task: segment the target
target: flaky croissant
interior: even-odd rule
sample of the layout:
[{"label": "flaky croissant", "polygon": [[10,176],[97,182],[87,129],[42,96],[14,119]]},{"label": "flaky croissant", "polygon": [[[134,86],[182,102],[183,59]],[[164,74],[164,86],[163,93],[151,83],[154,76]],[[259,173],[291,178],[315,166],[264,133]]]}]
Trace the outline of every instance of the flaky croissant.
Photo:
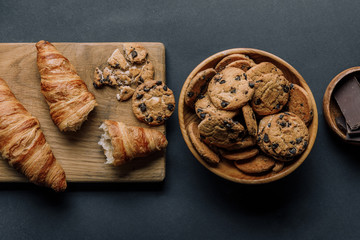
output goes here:
[{"label": "flaky croissant", "polygon": [[61,191],[65,190],[67,186],[65,174],[64,170],[56,160],[49,145],[46,141],[37,119],[29,113],[13,94],[4,80],[0,78],[0,150],[2,158],[8,161],[9,165],[13,167],[19,172],[23,174],[32,182],[38,185],[49,187],[57,191]]},{"label": "flaky croissant", "polygon": [[97,104],[94,95],[88,91],[86,84],[84,82],[79,76],[71,63],[49,42],[43,40],[36,43],[37,51],[37,63],[41,78],[41,90],[49,106],[51,116],[53,121],[61,131],[75,131],[79,129],[82,123],[86,120],[88,115],[94,108]]},{"label": "flaky croissant", "polygon": [[105,154],[107,158],[107,164],[112,164],[115,166],[121,165],[135,158],[140,157],[144,157],[149,155],[154,152],[159,151],[165,148],[168,143],[164,134],[159,131],[153,129],[131,126],[127,126],[123,123],[110,120],[105,120],[103,124],[99,127],[104,130],[104,131],[98,144],[102,146]]}]

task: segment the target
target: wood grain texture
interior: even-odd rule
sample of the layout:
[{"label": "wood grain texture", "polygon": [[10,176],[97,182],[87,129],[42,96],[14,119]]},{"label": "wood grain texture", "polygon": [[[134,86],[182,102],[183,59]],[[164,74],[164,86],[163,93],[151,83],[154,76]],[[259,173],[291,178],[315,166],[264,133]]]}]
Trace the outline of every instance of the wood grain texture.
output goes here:
[{"label": "wood grain texture", "polygon": [[337,117],[342,115],[341,111],[333,95],[334,91],[339,84],[340,82],[341,84],[344,80],[346,81],[350,75],[360,72],[360,67],[353,67],[343,71],[333,78],[329,84],[325,92],[323,99],[323,109],[324,117],[331,130],[344,141],[348,143],[356,145],[360,145],[360,143],[358,142],[351,141],[347,140],[346,136],[346,132],[343,132],[337,125],[335,120]]},{"label": "wood grain texture", "polygon": [[[116,97],[117,89],[108,87],[97,90],[92,85],[93,74],[95,67],[104,66],[108,58],[116,48],[122,47],[122,43],[53,43],[58,50],[72,63],[80,76],[86,83],[90,91],[94,94],[99,105],[89,115],[88,119],[76,133],[61,133],[52,121],[46,101],[40,91],[40,75],[37,68],[35,43],[1,43],[0,48],[0,75],[8,84],[14,94],[30,113],[38,118],[45,136],[51,147],[56,158],[65,170],[68,182],[148,182],[162,181],[165,176],[165,152],[160,152],[149,157],[138,159],[119,168],[104,164],[105,158],[101,147],[97,144],[102,133],[99,127],[102,121],[108,119],[123,122],[130,125],[145,127],[150,127],[138,121],[131,111],[131,100],[125,102],[117,102]],[[163,43],[141,43],[149,51],[149,57],[155,67],[155,79],[165,81],[165,49]],[[0,161],[0,182],[27,182],[26,178],[19,174],[4,161]],[[165,133],[165,125],[153,128]]]},{"label": "wood grain texture", "polygon": [[[215,174],[223,178],[234,182],[248,184],[258,184],[271,182],[277,180],[286,176],[300,166],[309,154],[314,144],[316,138],[318,126],[318,114],[316,104],[312,92],[300,74],[289,64],[280,58],[267,52],[255,49],[241,48],[231,49],[214,54],[202,62],[190,73],[183,86],[180,96],[178,110],[180,128],[185,141],[190,150],[198,161],[209,170]],[[186,127],[190,122],[195,121],[200,122],[200,120],[192,109],[191,109],[184,103],[185,91],[191,80],[197,73],[208,68],[213,67],[223,58],[231,54],[237,54],[235,53],[246,54],[257,63],[267,61],[272,63],[282,70],[286,78],[291,82],[302,86],[310,96],[313,107],[313,119],[309,127],[309,133],[310,137],[308,146],[304,153],[289,164],[287,164],[280,172],[272,172],[262,175],[247,175],[236,169],[231,161],[222,161],[215,167],[211,166],[204,161],[193,146],[186,131]]]}]

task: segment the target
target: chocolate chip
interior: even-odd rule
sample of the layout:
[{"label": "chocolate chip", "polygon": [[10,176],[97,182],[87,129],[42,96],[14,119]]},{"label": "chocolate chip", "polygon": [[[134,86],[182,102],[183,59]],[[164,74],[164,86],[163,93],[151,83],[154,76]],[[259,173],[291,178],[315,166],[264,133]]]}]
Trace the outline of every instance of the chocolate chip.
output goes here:
[{"label": "chocolate chip", "polygon": [[254,88],[255,84],[253,82],[249,82],[249,86],[250,88]]},{"label": "chocolate chip", "polygon": [[303,138],[304,137],[298,137],[300,138],[296,138],[296,143],[299,144],[302,142]]},{"label": "chocolate chip", "polygon": [[150,90],[150,88],[146,87],[145,86],[143,90],[146,92],[149,92]]},{"label": "chocolate chip", "polygon": [[277,143],[273,143],[275,144],[272,144],[272,149],[276,149],[279,145]]},{"label": "chocolate chip", "polygon": [[275,107],[275,109],[280,109],[280,104],[277,104]]},{"label": "chocolate chip", "polygon": [[225,126],[226,127],[230,129],[232,128],[232,125],[230,123],[226,123]]},{"label": "chocolate chip", "polygon": [[287,124],[287,127],[290,127],[291,125],[291,123],[289,121]]},{"label": "chocolate chip", "polygon": [[290,141],[290,144],[295,145],[295,142],[294,141]]},{"label": "chocolate chip", "polygon": [[145,118],[146,123],[147,122],[153,122],[153,117],[149,116],[151,117]]},{"label": "chocolate chip", "polygon": [[138,57],[136,56],[138,55],[136,51],[135,50],[131,52],[131,54],[132,58]]},{"label": "chocolate chip", "polygon": [[308,145],[308,141],[304,141],[304,147],[305,149]]},{"label": "chocolate chip", "polygon": [[165,85],[164,84],[163,90],[166,91],[168,90],[168,87]]},{"label": "chocolate chip", "polygon": [[239,81],[240,79],[241,81],[241,76],[237,75],[235,78],[235,80]]},{"label": "chocolate chip", "polygon": [[283,91],[286,93],[290,92],[289,91],[289,87],[287,85],[283,85]]},{"label": "chocolate chip", "polygon": [[284,112],[285,115],[291,115],[287,112]]},{"label": "chocolate chip", "polygon": [[261,103],[261,99],[257,98],[259,99],[256,99],[254,103],[256,104],[254,105],[260,105]]},{"label": "chocolate chip", "polygon": [[205,113],[201,113],[200,116],[201,119],[204,119],[206,115]]},{"label": "chocolate chip", "polygon": [[258,135],[257,142],[260,142],[261,141],[261,137],[259,136]]},{"label": "chocolate chip", "polygon": [[94,88],[98,89],[99,88],[101,87],[99,86],[94,82],[93,83]]},{"label": "chocolate chip", "polygon": [[172,104],[168,104],[167,108],[169,109],[167,110],[173,111],[174,109],[174,105]]},{"label": "chocolate chip", "polygon": [[236,88],[232,87],[231,88],[230,93],[236,93]]},{"label": "chocolate chip", "polygon": [[203,109],[199,108],[197,110],[198,113],[203,112]]},{"label": "chocolate chip", "polygon": [[283,119],[284,115],[280,114],[279,119]]},{"label": "chocolate chip", "polygon": [[225,80],[221,80],[220,83],[221,84],[223,84],[227,82]]},{"label": "chocolate chip", "polygon": [[257,80],[256,83],[260,83],[264,81],[262,80]]},{"label": "chocolate chip", "polygon": [[282,127],[286,127],[286,122],[281,122],[278,124]]},{"label": "chocolate chip", "polygon": [[203,95],[200,95],[199,94],[198,99],[202,99],[206,96]]},{"label": "chocolate chip", "polygon": [[189,97],[193,97],[194,96],[194,92],[188,92],[187,95]]},{"label": "chocolate chip", "polygon": [[303,103],[299,103],[301,104],[299,105],[303,107]]},{"label": "chocolate chip", "polygon": [[157,80],[156,85],[160,85],[164,82],[161,81],[158,81]]},{"label": "chocolate chip", "polygon": [[221,103],[221,107],[226,108],[229,104],[229,102],[223,101]]},{"label": "chocolate chip", "polygon": [[143,96],[143,94],[137,94],[136,97],[137,100],[141,99]]},{"label": "chocolate chip", "polygon": [[290,154],[295,154],[296,152],[296,148],[293,148],[289,149]]},{"label": "chocolate chip", "polygon": [[248,91],[244,91],[244,94],[247,95],[248,93]]},{"label": "chocolate chip", "polygon": [[142,83],[144,83],[144,79],[140,76],[139,78],[139,82]]},{"label": "chocolate chip", "polygon": [[290,89],[293,89],[294,86],[292,82],[290,85]]},{"label": "chocolate chip", "polygon": [[264,140],[265,143],[268,143],[270,141],[268,136],[269,135],[265,133],[264,136],[263,140]]},{"label": "chocolate chip", "polygon": [[156,120],[158,121],[156,122],[162,122],[163,120],[164,119],[160,116],[158,116]]},{"label": "chocolate chip", "polygon": [[271,127],[271,123],[267,123],[269,124],[266,126]]},{"label": "chocolate chip", "polygon": [[245,79],[246,80],[247,80],[247,76],[246,73],[243,73],[243,75]]},{"label": "chocolate chip", "polygon": [[223,78],[219,77],[216,77],[218,78],[214,78],[215,82],[217,82],[221,80]]},{"label": "chocolate chip", "polygon": [[139,107],[141,111],[141,112],[145,112],[147,109],[146,104],[145,103],[141,103],[140,105],[139,103]]}]

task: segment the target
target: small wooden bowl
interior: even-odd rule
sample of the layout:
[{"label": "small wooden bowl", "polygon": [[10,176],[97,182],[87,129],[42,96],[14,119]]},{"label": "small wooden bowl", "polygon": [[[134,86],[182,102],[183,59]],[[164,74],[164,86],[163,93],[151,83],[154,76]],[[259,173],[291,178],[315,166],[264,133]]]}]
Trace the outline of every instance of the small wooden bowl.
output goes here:
[{"label": "small wooden bowl", "polygon": [[337,117],[342,115],[341,111],[336,102],[335,98],[333,97],[333,93],[337,85],[338,86],[344,80],[348,79],[349,76],[356,73],[357,71],[360,76],[360,67],[353,67],[343,71],[333,78],[331,82],[329,84],[325,92],[323,99],[323,111],[325,119],[327,123],[333,132],[337,135],[344,141],[348,143],[356,145],[360,145],[360,143],[347,140],[346,137],[346,133],[341,130],[337,125],[335,120]]},{"label": "small wooden bowl", "polygon": [[[178,111],[181,131],[184,139],[188,147],[197,160],[210,171],[223,178],[234,182],[248,184],[258,184],[271,182],[283,178],[295,170],[299,166],[300,166],[309,154],[314,144],[316,138],[318,126],[318,114],[315,101],[312,92],[300,74],[289,64],[280,58],[267,52],[255,49],[245,48],[237,48],[223,51],[215,54],[209,57],[199,64],[190,74],[187,78],[183,86],[180,96]],[[257,63],[267,61],[272,63],[282,70],[286,78],[291,82],[302,86],[310,96],[313,107],[313,119],[309,127],[309,133],[310,137],[308,146],[304,153],[288,165],[287,165],[278,173],[273,172],[263,175],[248,175],[244,174],[235,167],[231,161],[222,161],[215,167],[210,165],[200,157],[197,151],[193,146],[187,132],[186,127],[190,122],[195,121],[200,122],[193,109],[189,108],[184,101],[186,89],[193,77],[199,72],[208,68],[213,67],[223,58],[231,54],[247,54],[251,58]]]}]

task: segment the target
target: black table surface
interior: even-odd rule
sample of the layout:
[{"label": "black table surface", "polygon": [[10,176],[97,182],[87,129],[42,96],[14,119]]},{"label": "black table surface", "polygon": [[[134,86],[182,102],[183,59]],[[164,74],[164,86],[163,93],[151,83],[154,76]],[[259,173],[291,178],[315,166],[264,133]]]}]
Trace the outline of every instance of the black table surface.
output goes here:
[{"label": "black table surface", "polygon": [[0,42],[36,42],[42,39],[54,42],[163,42],[166,49],[166,80],[178,100],[183,83],[193,68],[210,55],[229,48],[248,47],[268,51],[282,58],[296,68],[308,83],[314,95],[319,113],[319,128],[316,142],[306,161],[293,173],[279,181],[262,185],[242,185],[226,181],[208,171],[194,158],[184,142],[180,131],[177,111],[167,123],[167,136],[169,143],[166,154],[167,161],[165,182],[158,184],[69,184],[67,192],[59,194],[28,184],[0,184],[0,239],[214,239],[360,239],[360,167],[358,147],[346,145],[330,132],[322,114],[322,100],[326,87],[333,77],[343,70],[360,64],[360,3],[356,1],[318,1],[304,0],[272,1],[264,0],[242,1],[145,1],[25,1],[0,1]]}]

